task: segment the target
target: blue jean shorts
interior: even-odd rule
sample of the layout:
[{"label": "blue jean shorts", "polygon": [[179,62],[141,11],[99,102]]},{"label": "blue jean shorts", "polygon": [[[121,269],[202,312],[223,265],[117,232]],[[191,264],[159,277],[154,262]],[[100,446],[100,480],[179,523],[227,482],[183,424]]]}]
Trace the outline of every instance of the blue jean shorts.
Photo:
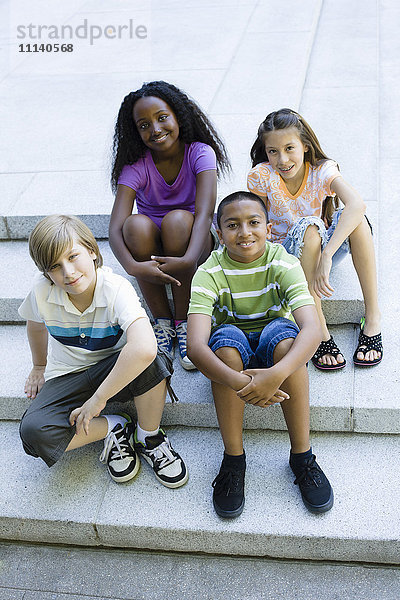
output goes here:
[{"label": "blue jean shorts", "polygon": [[[332,219],[332,223],[327,230],[324,223],[320,218],[313,216],[302,217],[297,221],[293,225],[288,232],[282,244],[288,253],[300,258],[302,252],[302,248],[304,244],[304,236],[308,227],[311,225],[317,226],[321,239],[322,251],[332,236],[342,213],[343,209],[339,209],[333,213]],[[340,263],[350,252],[350,246],[349,239],[347,237],[332,257],[332,265]]]},{"label": "blue jean shorts", "polygon": [[294,338],[298,335],[299,330],[295,323],[288,319],[279,317],[273,320],[265,326],[263,330],[258,332],[245,332],[234,325],[228,324],[217,327],[211,335],[208,345],[213,352],[222,347],[232,347],[237,349],[240,354],[243,364],[243,369],[252,368],[268,368],[273,366],[273,353],[277,344],[283,340],[289,338]]}]

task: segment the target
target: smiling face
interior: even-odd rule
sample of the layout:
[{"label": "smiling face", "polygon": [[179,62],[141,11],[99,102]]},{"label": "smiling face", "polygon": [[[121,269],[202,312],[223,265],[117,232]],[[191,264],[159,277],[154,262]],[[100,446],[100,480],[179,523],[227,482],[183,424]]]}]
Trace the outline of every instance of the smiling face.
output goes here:
[{"label": "smiling face", "polygon": [[224,207],[221,217],[220,228],[217,230],[220,242],[226,246],[229,257],[238,262],[249,263],[262,256],[265,250],[266,239],[270,239],[271,224],[266,222],[266,216],[260,204],[256,201],[244,199],[231,202]]},{"label": "smiling face", "polygon": [[51,265],[46,274],[56,286],[64,290],[70,296],[71,302],[79,308],[83,305],[90,306],[93,296],[96,283],[96,269],[94,261],[96,258],[96,254],[88,249],[79,242],[75,237],[72,242],[72,246],[62,253],[54,264]]},{"label": "smiling face", "polygon": [[179,145],[179,126],[175,114],[167,103],[160,99],[159,97],[141,97],[135,104],[133,110],[133,119],[143,142],[151,151],[163,153],[175,148]]},{"label": "smiling face", "polygon": [[305,170],[304,159],[304,153],[308,151],[308,147],[301,140],[298,132],[295,126],[283,129],[275,130],[264,134],[263,138],[265,146],[265,151],[269,162],[274,170],[278,172],[284,180],[290,182],[292,186],[298,185],[299,188],[303,179]]}]

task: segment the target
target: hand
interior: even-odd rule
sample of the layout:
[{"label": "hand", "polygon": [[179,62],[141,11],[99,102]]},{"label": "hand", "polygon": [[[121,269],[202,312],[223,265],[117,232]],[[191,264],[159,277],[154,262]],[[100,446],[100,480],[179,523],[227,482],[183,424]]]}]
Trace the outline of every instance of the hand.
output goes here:
[{"label": "hand", "polygon": [[40,391],[45,383],[44,374],[45,370],[45,366],[34,366],[29,374],[27,379],[25,383],[24,392],[28,398],[34,399]]},{"label": "hand", "polygon": [[278,388],[282,384],[282,380],[278,373],[271,368],[269,369],[246,369],[243,374],[251,376],[252,380],[242,389],[237,392],[238,396],[247,403],[262,407],[269,406],[273,404],[278,403],[290,398],[288,394]]},{"label": "hand", "polygon": [[332,260],[330,256],[322,253],[316,271],[314,283],[314,289],[318,297],[322,298],[323,296],[327,297],[331,296],[334,290],[331,286],[329,282],[329,276],[332,265]]},{"label": "hand", "polygon": [[72,427],[75,423],[76,429],[76,434],[79,435],[82,430],[82,427],[87,436],[89,432],[89,424],[92,418],[99,416],[99,415],[106,405],[106,401],[95,399],[97,397],[93,396],[85,402],[82,406],[73,410],[70,414],[69,421]]},{"label": "hand", "polygon": [[184,257],[155,256],[151,256],[151,258],[159,263],[159,267],[162,272],[171,275],[178,275],[186,272],[190,270],[194,271],[196,265],[187,261]]},{"label": "hand", "polygon": [[161,269],[161,264],[156,260],[152,260],[148,261],[137,263],[137,267],[135,270],[134,276],[154,284],[162,285],[169,284],[174,284],[180,287],[181,282]]}]

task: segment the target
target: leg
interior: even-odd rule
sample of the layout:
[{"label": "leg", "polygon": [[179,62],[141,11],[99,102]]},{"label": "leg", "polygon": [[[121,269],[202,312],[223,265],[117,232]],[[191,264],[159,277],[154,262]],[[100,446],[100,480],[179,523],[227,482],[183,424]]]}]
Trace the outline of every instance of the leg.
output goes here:
[{"label": "leg", "polygon": [[135,397],[135,405],[137,410],[138,422],[141,428],[145,430],[152,431],[159,428],[162,415],[165,403],[166,393],[166,381],[165,379],[154,387],[142,395]]},{"label": "leg", "polygon": [[[123,227],[123,237],[125,243],[135,260],[139,262],[150,260],[150,255],[159,255],[163,254],[160,231],[150,218],[145,215],[134,214],[127,218]],[[171,319],[172,315],[168,301],[165,286],[153,284],[138,278],[138,283],[148,306],[154,318],[166,318]]]},{"label": "leg", "polygon": [[[322,311],[321,300],[316,294],[314,290],[314,282],[316,269],[321,255],[321,238],[319,234],[318,229],[315,225],[310,225],[307,229],[304,236],[304,244],[300,258],[300,261],[308,283],[309,291],[314,300],[321,326],[322,334],[322,340],[326,341],[330,339],[330,335],[327,327],[325,318]],[[335,357],[329,353],[321,357],[320,362],[325,365],[335,365],[344,363],[344,358],[340,353]]]},{"label": "leg", "polygon": [[[366,336],[373,336],[377,334],[381,331],[380,324],[380,312],[378,304],[377,289],[376,263],[372,235],[367,220],[363,218],[362,223],[349,235],[353,263],[356,270],[364,298],[365,308],[365,324],[363,330]],[[381,353],[374,350],[371,350],[364,355],[363,351],[357,353],[357,358],[360,360],[372,361],[380,357]]]},{"label": "leg", "polygon": [[[288,430],[291,443],[291,448],[293,453],[301,453],[305,452],[310,448],[309,433],[309,387],[307,369],[305,365],[287,378],[280,388],[290,395],[290,399],[283,401],[281,404]],[[275,348],[273,355],[274,365],[285,356],[292,346],[294,338],[287,338],[278,343]]]},{"label": "leg", "polygon": [[[309,434],[309,395],[308,376],[306,366],[304,365],[287,378],[280,387],[289,394],[291,398],[281,403],[291,442],[290,465],[296,477],[295,481],[299,486],[302,498],[305,505],[311,512],[320,513],[328,511],[333,505],[333,493],[330,483],[316,461],[310,447]],[[274,364],[283,358],[290,349],[294,341],[291,337],[277,344],[273,353]]]},{"label": "leg", "polygon": [[87,436],[83,430],[78,434],[75,434],[68,446],[67,445],[66,451],[69,451],[96,441],[102,440],[107,436],[108,426],[107,421],[105,417],[99,417],[92,419],[89,425],[89,433]]},{"label": "leg", "polygon": [[[235,391],[228,387],[212,381],[212,389],[220,430],[223,440],[226,453],[233,456],[243,455],[243,416],[245,403],[237,396]],[[237,371],[243,370],[243,363],[239,352],[236,348],[226,347],[222,347],[215,351],[215,354],[226,364]]]},{"label": "leg", "polygon": [[[164,256],[182,256],[185,254],[189,244],[194,220],[193,214],[184,210],[175,210],[170,212],[164,217],[161,227],[161,239]],[[182,273],[181,280],[182,285],[180,287],[172,286],[172,292],[174,300],[175,312],[175,319],[180,320],[186,320],[190,297],[190,291],[191,281],[197,266],[195,268]],[[205,251],[198,261],[199,265],[207,258],[211,251],[212,247],[212,243],[211,234],[209,234],[209,242]]]}]

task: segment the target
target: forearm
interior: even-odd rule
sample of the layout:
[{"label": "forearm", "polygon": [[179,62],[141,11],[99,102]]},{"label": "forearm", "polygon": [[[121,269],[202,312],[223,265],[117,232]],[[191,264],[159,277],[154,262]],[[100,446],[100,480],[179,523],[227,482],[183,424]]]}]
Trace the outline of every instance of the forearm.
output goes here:
[{"label": "forearm", "polygon": [[135,276],[137,271],[138,265],[139,263],[133,257],[129,250],[125,244],[121,230],[115,227],[110,226],[109,235],[109,244],[114,254],[118,261],[129,275]]},{"label": "forearm", "polygon": [[331,238],[325,248],[323,253],[332,257],[343,242],[354,230],[361,223],[364,213],[363,205],[362,205],[356,209],[348,207],[344,208],[334,232]]},{"label": "forearm", "polygon": [[157,354],[157,346],[155,341],[151,338],[148,340],[137,341],[133,344],[126,344],[122,350],[112,370],[96,391],[94,395],[98,400],[104,402],[104,404],[138,376],[153,362]]},{"label": "forearm", "polygon": [[191,344],[188,338],[188,355],[190,359],[203,374],[209,379],[217,383],[228,386],[236,391],[238,391],[248,384],[251,379],[250,377],[232,369],[216,356],[208,346],[200,344]]},{"label": "forearm", "polygon": [[197,264],[199,258],[203,253],[206,246],[210,231],[212,222],[213,214],[207,213],[209,214],[202,214],[195,217],[189,244],[184,257],[189,263]]},{"label": "forearm", "polygon": [[48,332],[45,326],[28,320],[27,325],[27,335],[32,357],[33,366],[39,366],[44,367],[47,363]]},{"label": "forearm", "polygon": [[271,368],[275,370],[279,373],[280,383],[284,382],[288,377],[308,362],[314,354],[321,340],[321,331],[317,322],[315,326],[309,326],[307,325],[301,328],[290,349],[284,357]]}]

